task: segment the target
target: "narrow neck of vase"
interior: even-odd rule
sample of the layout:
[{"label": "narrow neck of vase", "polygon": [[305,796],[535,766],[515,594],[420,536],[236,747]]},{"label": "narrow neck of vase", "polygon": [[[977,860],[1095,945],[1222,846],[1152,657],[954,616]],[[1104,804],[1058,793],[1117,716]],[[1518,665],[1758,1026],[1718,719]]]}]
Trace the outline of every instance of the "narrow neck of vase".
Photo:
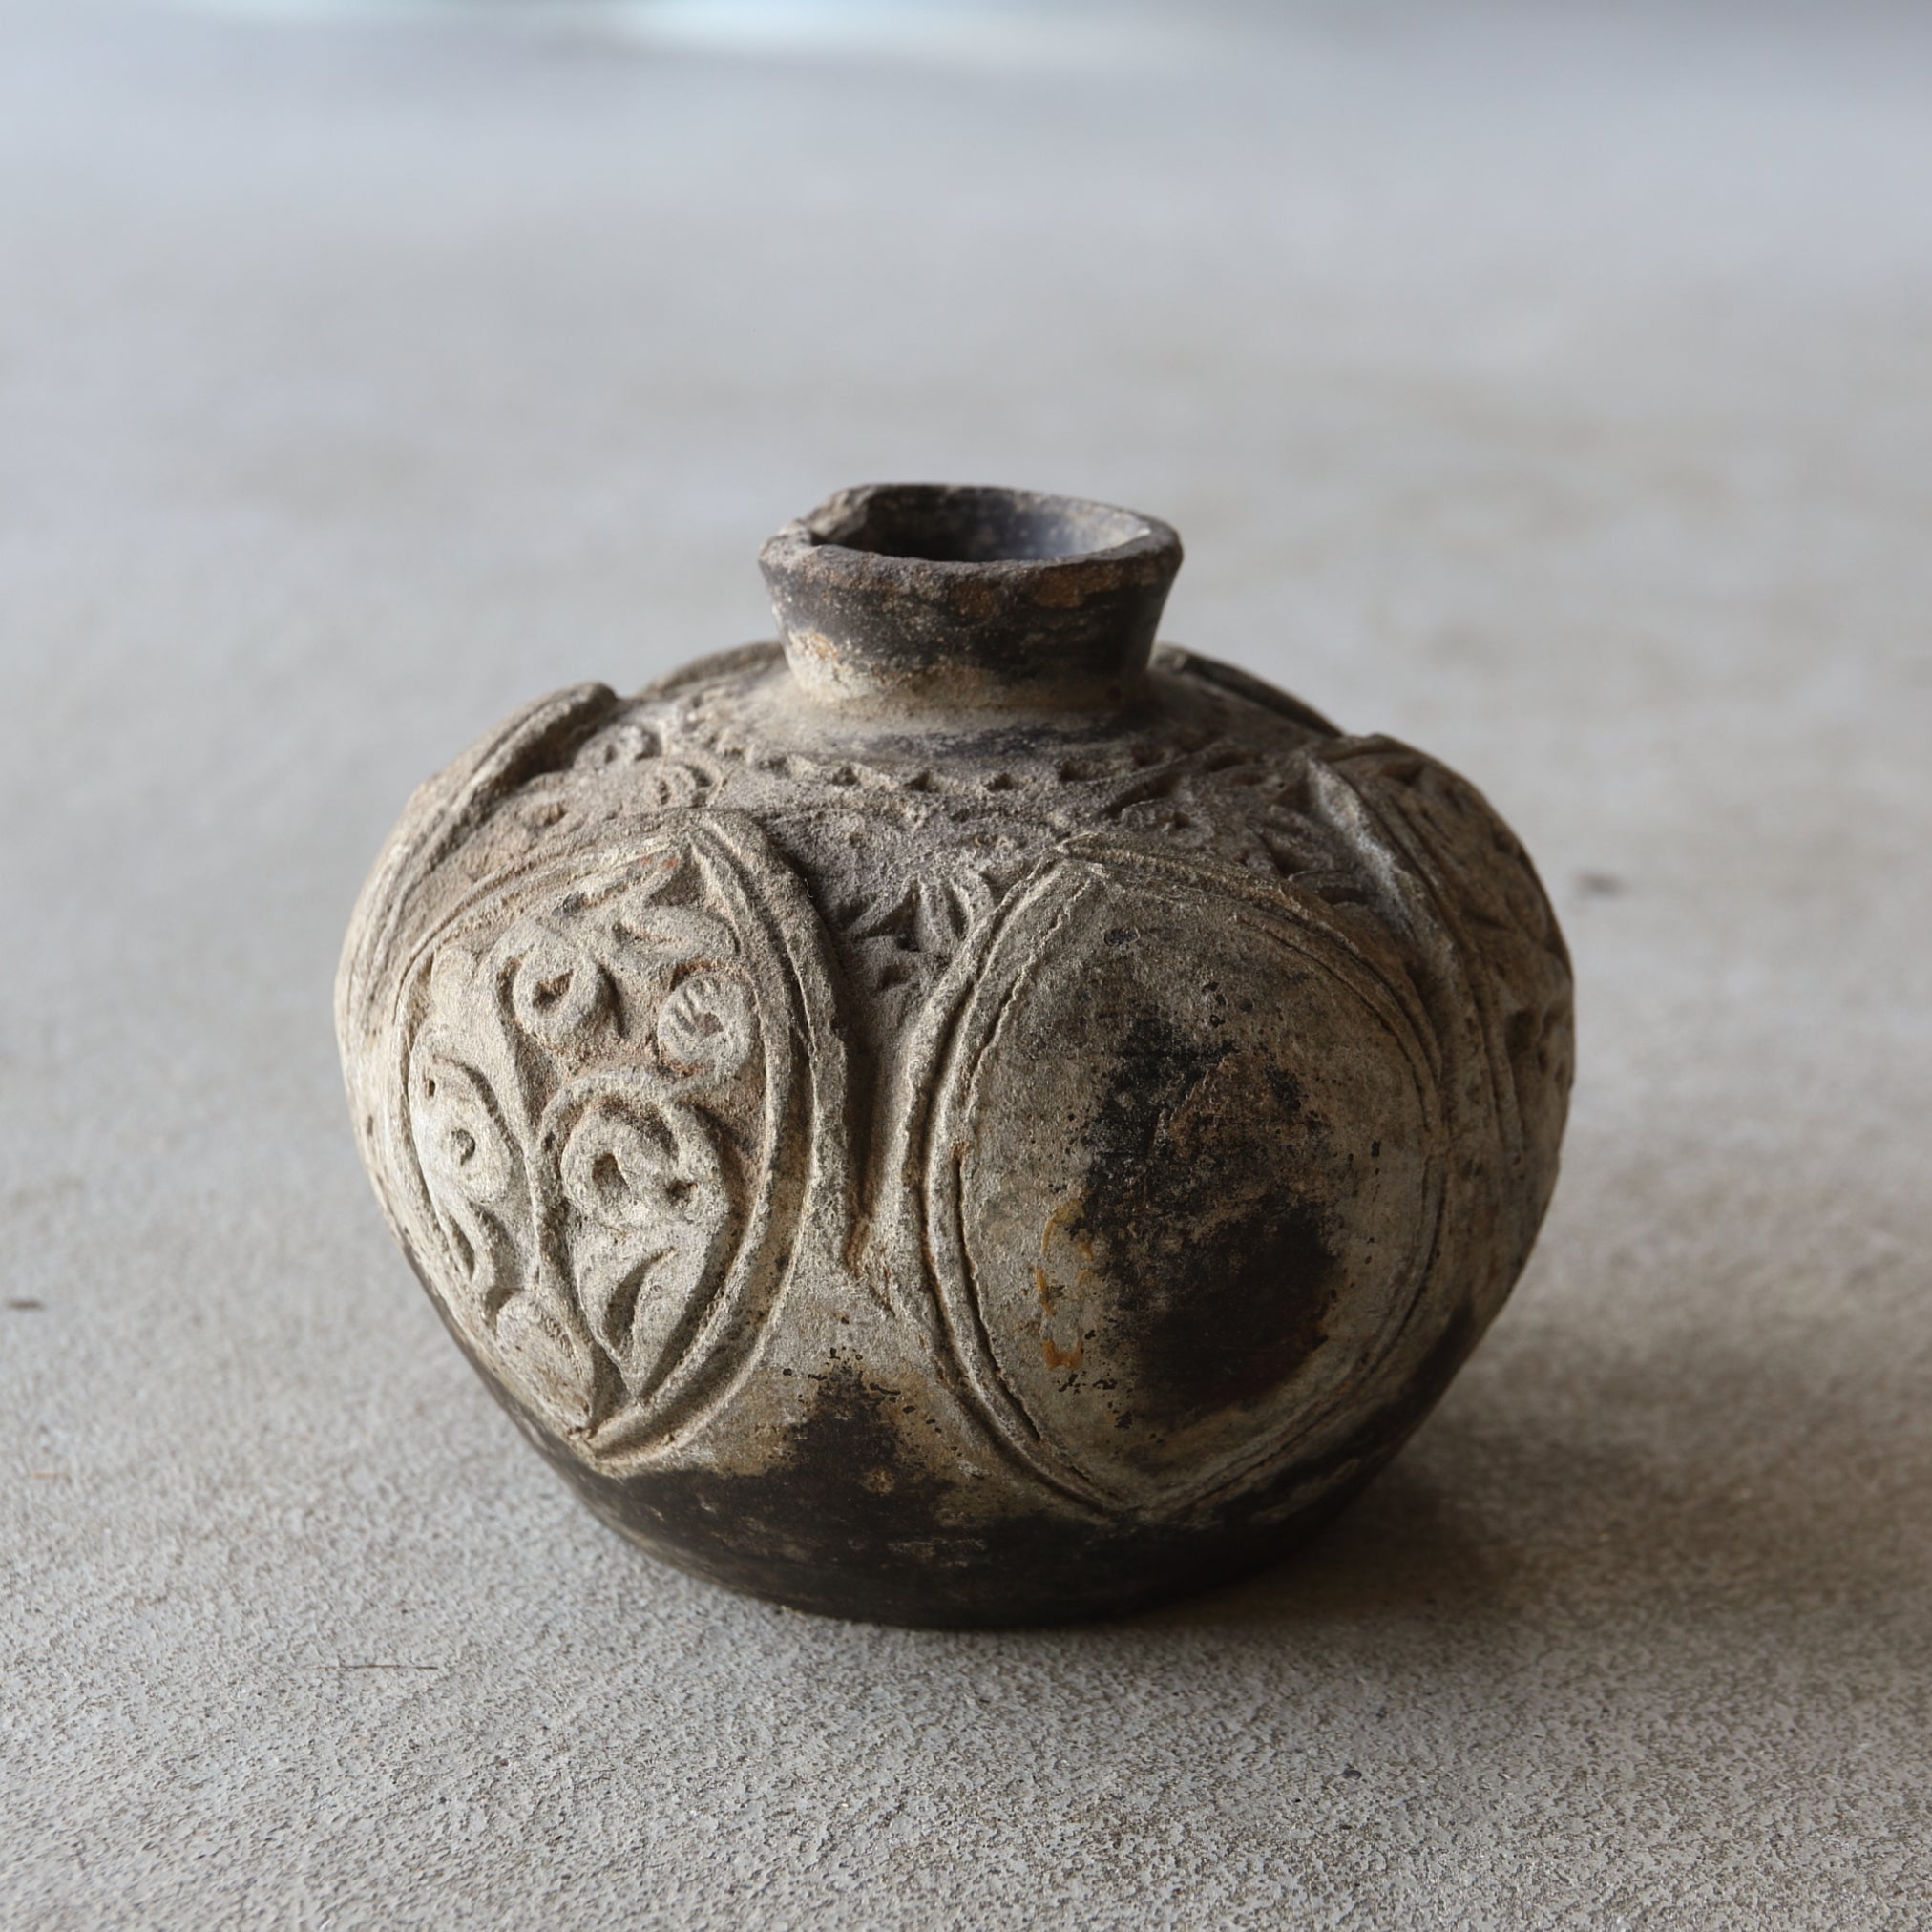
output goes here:
[{"label": "narrow neck of vase", "polygon": [[1118,709],[1141,693],[1163,606],[1183,556],[1177,533],[1154,518],[1080,499],[1004,489],[914,484],[866,486],[839,493],[771,537],[759,556],[793,678],[812,703],[860,716]]}]

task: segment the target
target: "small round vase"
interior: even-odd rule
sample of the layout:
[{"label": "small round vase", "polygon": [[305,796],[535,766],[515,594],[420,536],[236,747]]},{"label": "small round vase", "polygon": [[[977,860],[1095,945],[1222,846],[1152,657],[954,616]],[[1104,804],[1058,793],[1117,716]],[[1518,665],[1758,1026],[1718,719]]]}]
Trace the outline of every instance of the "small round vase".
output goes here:
[{"label": "small round vase", "polygon": [[1570,967],[1557,924],[1524,850],[1472,786],[1405,744],[1350,734],[1250,675],[1154,640],[1182,546],[1165,523],[1091,502],[1002,490],[895,484],[840,492],[762,553],[782,640],[702,659],[629,699],[584,683],[522,709],[415,794],[358,902],[338,979],[338,1028],[360,1147],[396,1237],[458,1343],[522,1430],[608,1524],[686,1571],[809,1610],[924,1626],[1055,1621],[1126,1608],[1250,1570],[1302,1537],[1384,1464],[1440,1395],[1519,1276],[1553,1187],[1572,1065]]}]

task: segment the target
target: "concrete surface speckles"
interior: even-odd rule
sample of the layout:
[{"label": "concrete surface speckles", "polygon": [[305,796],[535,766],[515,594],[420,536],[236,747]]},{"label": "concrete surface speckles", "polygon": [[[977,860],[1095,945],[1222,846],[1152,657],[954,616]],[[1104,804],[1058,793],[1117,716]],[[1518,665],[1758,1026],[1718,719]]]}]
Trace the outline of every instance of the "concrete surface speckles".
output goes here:
[{"label": "concrete surface speckles", "polygon": [[[11,1926],[1150,1927],[1920,1927],[1932,1910],[1932,1612],[1928,908],[1932,227],[1926,26],[1907,10],[1562,9],[1225,10],[1199,60],[1099,71],[682,52],[603,38],[581,9],[518,32],[438,11],[265,21],[106,0],[3,0],[0,315],[0,1923]],[[632,690],[693,653],[768,633],[755,545],[830,480],[896,475],[997,478],[1159,510],[1189,546],[1164,633],[1469,770],[1537,858],[1576,957],[1580,1074],[1558,1196],[1523,1284],[1442,1406],[1374,1489],[1298,1563],[1186,1607],[1078,1631],[958,1637],[841,1626],[746,1602],[653,1565],[572,1505],[460,1362],[371,1210],[344,1116],[327,1015],[337,941],[365,865],[420,773],[532,692],[587,679]]]}]

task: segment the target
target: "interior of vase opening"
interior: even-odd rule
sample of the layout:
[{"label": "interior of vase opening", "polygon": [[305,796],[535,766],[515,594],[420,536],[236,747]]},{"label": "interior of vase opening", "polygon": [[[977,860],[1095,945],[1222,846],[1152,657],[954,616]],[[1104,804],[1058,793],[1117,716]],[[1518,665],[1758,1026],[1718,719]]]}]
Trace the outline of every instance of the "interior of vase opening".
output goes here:
[{"label": "interior of vase opening", "polygon": [[854,506],[848,519],[817,530],[821,541],[877,555],[942,562],[983,563],[1066,558],[1111,549],[1147,534],[1145,521],[1128,513],[1070,499],[1002,491],[903,486],[874,491]]}]

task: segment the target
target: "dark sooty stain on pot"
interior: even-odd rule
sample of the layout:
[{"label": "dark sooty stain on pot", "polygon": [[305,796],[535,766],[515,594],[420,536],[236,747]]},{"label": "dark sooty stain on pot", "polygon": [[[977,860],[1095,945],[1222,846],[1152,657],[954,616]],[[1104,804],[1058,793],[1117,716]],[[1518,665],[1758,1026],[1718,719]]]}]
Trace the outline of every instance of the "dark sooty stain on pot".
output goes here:
[{"label": "dark sooty stain on pot", "polygon": [[1154,1429],[1261,1398],[1279,1386],[1322,1344],[1338,1271],[1324,1204],[1297,1199],[1280,1186],[1279,1163],[1265,1155],[1312,1132],[1298,1085],[1289,1073],[1228,1043],[1202,1040],[1156,1013],[1133,1020],[1085,1133],[1084,1204],[1076,1230],[1102,1258],[1120,1297],[1111,1334],[1133,1362],[1132,1420]]}]

